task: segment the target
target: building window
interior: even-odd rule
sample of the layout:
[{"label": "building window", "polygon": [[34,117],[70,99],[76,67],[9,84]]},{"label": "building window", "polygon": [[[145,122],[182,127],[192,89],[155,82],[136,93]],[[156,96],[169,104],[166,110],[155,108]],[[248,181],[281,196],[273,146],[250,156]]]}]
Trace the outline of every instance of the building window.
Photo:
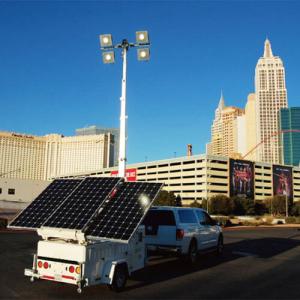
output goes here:
[{"label": "building window", "polygon": [[2,188],[0,188],[0,194],[2,194]]},{"label": "building window", "polygon": [[15,189],[13,188],[9,188],[8,191],[9,196],[10,195],[14,195],[15,193]]}]

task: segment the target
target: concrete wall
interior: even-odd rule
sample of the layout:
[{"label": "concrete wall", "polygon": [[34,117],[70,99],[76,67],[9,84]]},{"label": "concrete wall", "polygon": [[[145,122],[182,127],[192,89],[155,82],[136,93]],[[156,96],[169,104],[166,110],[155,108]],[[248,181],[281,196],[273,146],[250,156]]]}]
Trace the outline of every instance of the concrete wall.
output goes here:
[{"label": "concrete wall", "polygon": [[[0,178],[0,187],[1,191],[0,196],[0,208],[7,209],[20,209],[28,205],[31,201],[35,199],[37,195],[41,193],[52,181],[32,180],[20,179]],[[9,189],[14,190],[14,194],[9,194]]]}]

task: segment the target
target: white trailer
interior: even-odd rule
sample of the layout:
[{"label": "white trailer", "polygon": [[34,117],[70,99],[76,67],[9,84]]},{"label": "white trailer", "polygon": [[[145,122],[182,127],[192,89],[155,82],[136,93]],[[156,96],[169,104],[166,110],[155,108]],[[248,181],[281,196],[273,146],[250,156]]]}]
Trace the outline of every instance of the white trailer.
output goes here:
[{"label": "white trailer", "polygon": [[66,283],[76,285],[78,293],[82,292],[83,287],[86,287],[99,284],[107,284],[113,291],[121,291],[125,286],[127,278],[135,271],[144,267],[146,260],[146,252],[144,240],[144,226],[139,226],[129,242],[104,239],[97,239],[86,237],[80,232],[72,230],[48,228],[43,228],[38,229],[38,233],[44,239],[38,242],[37,251],[33,258],[33,264],[31,269],[25,269],[25,275],[30,277],[32,282],[36,279],[40,279]]}]

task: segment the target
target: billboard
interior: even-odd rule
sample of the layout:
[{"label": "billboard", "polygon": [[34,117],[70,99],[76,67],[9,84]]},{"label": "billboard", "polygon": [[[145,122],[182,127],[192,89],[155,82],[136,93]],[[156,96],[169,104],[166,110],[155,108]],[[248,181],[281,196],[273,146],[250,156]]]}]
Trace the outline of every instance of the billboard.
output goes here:
[{"label": "billboard", "polygon": [[229,167],[230,172],[229,177],[230,175],[230,196],[236,196],[244,198],[249,198],[254,199],[254,166],[253,162],[244,160],[238,160],[230,159],[230,169]]},{"label": "billboard", "polygon": [[273,165],[273,194],[274,196],[278,195],[287,196],[289,200],[293,200],[293,184],[292,167],[283,166],[277,165]]},{"label": "billboard", "polygon": [[[137,174],[136,169],[126,169],[125,174],[125,176],[128,182],[132,182],[137,180]],[[116,169],[115,171],[111,171],[111,177],[116,177],[118,176],[118,172]]]}]

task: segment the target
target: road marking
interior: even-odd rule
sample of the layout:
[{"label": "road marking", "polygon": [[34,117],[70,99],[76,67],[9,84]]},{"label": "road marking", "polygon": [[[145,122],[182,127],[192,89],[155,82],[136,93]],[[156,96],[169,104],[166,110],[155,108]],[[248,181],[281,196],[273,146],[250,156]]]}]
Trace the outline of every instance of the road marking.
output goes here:
[{"label": "road marking", "polygon": [[252,253],[239,251],[233,251],[232,254],[238,255],[246,257],[248,256],[257,257],[257,255]]}]

